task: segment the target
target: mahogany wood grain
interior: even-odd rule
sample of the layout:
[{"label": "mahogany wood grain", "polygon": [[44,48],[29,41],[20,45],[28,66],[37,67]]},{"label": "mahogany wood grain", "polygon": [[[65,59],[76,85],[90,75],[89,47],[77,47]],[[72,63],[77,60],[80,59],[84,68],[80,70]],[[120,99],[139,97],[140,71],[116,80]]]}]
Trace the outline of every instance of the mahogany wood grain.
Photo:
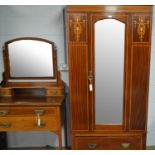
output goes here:
[{"label": "mahogany wood grain", "polygon": [[137,131],[139,132],[131,131],[124,131],[126,132],[118,131],[112,131],[109,130],[105,131],[99,131],[101,132],[97,131],[92,132],[86,131],[87,132],[83,131],[77,131],[79,132],[75,131],[71,132],[74,134],[74,137],[103,137],[108,136],[121,137],[126,136],[124,137],[133,136],[145,136],[146,132],[144,131]]},{"label": "mahogany wood grain", "polygon": [[150,47],[147,45],[133,45],[132,48],[132,58],[131,71],[132,69],[131,76],[131,94],[130,113],[130,118],[129,116],[130,122],[130,129],[133,130],[145,130],[147,119],[146,121],[147,115],[148,97],[148,88],[149,82],[150,56]]},{"label": "mahogany wood grain", "polygon": [[38,117],[34,115],[32,116],[20,116],[20,117],[18,116],[14,117],[16,116],[8,117],[0,117],[0,123],[6,122],[10,124],[10,127],[7,128],[0,126],[0,131],[51,131],[55,132],[55,131],[59,130],[58,125],[58,121],[57,123],[58,118],[56,117],[51,116],[53,115],[47,117],[43,116],[40,117],[41,121],[42,121],[46,124],[42,127],[38,127],[36,124],[37,118]]},{"label": "mahogany wood grain", "polygon": [[70,5],[66,7],[67,12],[72,13],[74,13],[79,12],[77,13],[86,12],[88,13],[93,12],[104,12],[117,13],[121,12],[126,13],[134,13],[138,12],[143,13],[152,13],[152,9],[153,10],[151,5],[146,5],[148,6],[143,5],[139,6],[138,5],[124,6],[122,5],[118,6],[120,5],[115,6],[109,5],[110,6],[106,5],[102,6],[103,5],[94,5],[96,6],[90,5]]},{"label": "mahogany wood grain", "polygon": [[16,107],[20,106],[21,108],[27,106],[33,107],[34,106],[61,106],[65,98],[63,97],[65,96],[60,96],[62,97],[0,97],[0,105],[2,109],[5,106],[11,106]]},{"label": "mahogany wood grain", "polygon": [[[71,141],[72,149],[88,149],[87,144],[90,141],[98,143],[100,149],[121,149],[119,144],[123,140],[130,141],[132,144],[130,149],[145,149],[146,145],[146,126],[147,122],[148,100],[149,72],[150,60],[151,38],[152,12],[152,6],[67,6],[66,11],[67,21],[66,19],[67,31],[67,39],[69,62],[70,105],[71,123]],[[94,52],[94,23],[99,20],[108,18],[108,15],[112,15],[112,18],[122,21],[125,25],[125,36],[124,79],[123,84],[124,82],[123,121],[122,126],[116,125],[95,125],[95,88],[93,93],[88,91],[88,71],[92,71],[94,76],[95,71]],[[80,16],[78,24],[71,27],[69,19],[76,19],[78,14]],[[76,34],[74,28],[82,28],[82,32],[80,35],[79,40],[75,40]],[[82,24],[80,20],[87,18],[87,25]],[[107,141],[100,140],[106,137]],[[95,85],[94,80],[93,81],[93,85]],[[82,38],[88,38],[86,40]]]},{"label": "mahogany wood grain", "polygon": [[[96,132],[94,133],[76,133],[73,137],[74,142],[72,148],[73,149],[82,149],[87,150],[91,149],[98,150],[98,149],[105,150],[120,150],[127,149],[134,150],[145,149],[145,143],[144,145],[145,139],[145,133],[141,132],[108,132],[100,133]],[[122,144],[124,143],[128,143],[130,144],[128,148],[123,148]],[[90,144],[96,144],[96,147],[94,148],[90,148],[89,145]]]},{"label": "mahogany wood grain", "polygon": [[64,91],[64,87],[63,85],[61,86],[45,87],[41,86],[37,87],[34,87],[30,86],[32,87],[26,86],[27,87],[19,86],[21,87],[16,86],[15,88],[9,87],[0,87],[0,97],[8,97],[15,96],[13,97],[17,96],[19,97],[26,96],[28,97],[33,96],[40,97],[49,96],[47,97],[53,96],[53,97],[57,96],[59,97],[64,96],[65,92]]},{"label": "mahogany wood grain", "polygon": [[71,116],[71,126],[72,130],[89,130],[89,112],[88,93],[88,52],[87,45],[85,44],[78,44],[80,45],[73,44],[69,44],[69,60],[70,72],[69,76],[70,84],[70,102],[71,110],[70,108]]},{"label": "mahogany wood grain", "polygon": [[[76,140],[76,144],[75,149],[86,150],[94,150],[92,149],[99,150],[134,150],[141,149],[142,147],[142,140],[140,136],[134,137],[112,137],[108,136],[110,137],[93,137],[81,138],[77,138]],[[126,148],[125,148],[121,145],[126,144],[130,146]],[[89,145],[94,144],[97,146],[94,148]]]},{"label": "mahogany wood grain", "polygon": [[3,110],[7,110],[8,112],[8,114],[4,116],[2,115],[0,115],[1,118],[10,117],[14,117],[19,115],[23,117],[24,116],[36,116],[35,111],[36,110],[42,110],[45,112],[40,116],[46,116],[50,115],[55,116],[57,115],[57,108],[55,107],[47,107],[43,106],[35,107],[37,106],[26,107],[22,108],[24,107],[20,107],[8,106],[10,107],[6,106],[6,107],[4,106],[2,107],[0,107],[0,111]]},{"label": "mahogany wood grain", "polygon": [[111,131],[109,130],[116,131],[123,131],[123,126],[121,125],[116,125],[108,124],[110,125],[105,125],[99,124],[101,125],[95,124],[94,123],[95,128],[94,126],[94,131]]}]

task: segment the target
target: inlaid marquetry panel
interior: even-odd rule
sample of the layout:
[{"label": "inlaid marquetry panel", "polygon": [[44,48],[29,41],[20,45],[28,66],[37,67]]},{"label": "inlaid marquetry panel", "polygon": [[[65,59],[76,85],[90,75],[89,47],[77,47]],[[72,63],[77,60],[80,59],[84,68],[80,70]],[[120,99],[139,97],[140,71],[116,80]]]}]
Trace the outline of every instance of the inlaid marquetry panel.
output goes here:
[{"label": "inlaid marquetry panel", "polygon": [[151,27],[151,23],[150,19],[151,20],[149,15],[139,14],[141,15],[136,15],[132,16],[132,22],[133,38],[133,42],[148,42],[150,41],[150,37],[151,33],[150,35]]},{"label": "inlaid marquetry panel", "polygon": [[86,42],[87,40],[87,14],[77,13],[72,13],[74,14],[69,14],[68,17],[68,25],[69,37],[69,41],[72,42]]},{"label": "inlaid marquetry panel", "polygon": [[150,52],[150,48],[151,47],[147,46],[136,45],[132,47],[131,62],[131,92],[130,111],[129,119],[130,127],[131,130],[145,130],[146,121],[147,115],[148,94],[149,75],[149,70]]},{"label": "inlaid marquetry panel", "polygon": [[81,44],[79,45],[69,45],[69,66],[70,66],[69,70],[70,90],[70,94],[71,118],[71,126],[72,130],[88,130],[89,128],[89,116],[88,93],[88,68],[88,52],[87,45]]}]

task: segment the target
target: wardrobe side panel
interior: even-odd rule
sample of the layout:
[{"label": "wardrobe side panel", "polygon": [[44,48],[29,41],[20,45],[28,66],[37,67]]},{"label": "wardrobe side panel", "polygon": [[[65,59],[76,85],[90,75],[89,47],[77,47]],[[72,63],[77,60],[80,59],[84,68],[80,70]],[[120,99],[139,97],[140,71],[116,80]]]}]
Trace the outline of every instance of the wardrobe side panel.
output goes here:
[{"label": "wardrobe side panel", "polygon": [[148,103],[148,94],[149,82],[150,62],[150,57],[151,37],[151,24],[152,26],[151,17],[151,13],[150,15],[148,14],[142,13],[140,14],[133,14],[132,17],[132,31],[131,52],[131,76],[130,81],[131,87],[130,91],[131,93],[130,103],[129,124],[129,130],[146,130],[147,119]]},{"label": "wardrobe side panel", "polygon": [[85,13],[68,13],[67,18],[67,26],[68,46],[69,64],[69,68],[70,94],[70,101],[71,121],[71,127],[72,131],[79,131],[77,130],[88,131],[89,129],[89,115],[88,90],[88,55],[87,34],[87,14]]}]

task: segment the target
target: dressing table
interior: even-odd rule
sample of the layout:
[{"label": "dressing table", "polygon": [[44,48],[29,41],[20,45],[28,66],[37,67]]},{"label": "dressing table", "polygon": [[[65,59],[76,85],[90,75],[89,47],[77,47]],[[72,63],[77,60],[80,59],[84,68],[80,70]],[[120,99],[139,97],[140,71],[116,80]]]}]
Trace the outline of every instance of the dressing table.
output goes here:
[{"label": "dressing table", "polygon": [[[59,149],[63,148],[62,147],[62,138],[61,127],[65,120],[65,104],[64,83],[60,77],[60,73],[57,69],[57,65],[56,48],[54,43],[44,39],[36,38],[16,38],[18,39],[11,40],[5,43],[5,46],[3,50],[4,68],[3,79],[0,86],[0,132],[15,131],[50,131],[56,133],[58,137]],[[66,132],[66,126],[65,129]]]}]

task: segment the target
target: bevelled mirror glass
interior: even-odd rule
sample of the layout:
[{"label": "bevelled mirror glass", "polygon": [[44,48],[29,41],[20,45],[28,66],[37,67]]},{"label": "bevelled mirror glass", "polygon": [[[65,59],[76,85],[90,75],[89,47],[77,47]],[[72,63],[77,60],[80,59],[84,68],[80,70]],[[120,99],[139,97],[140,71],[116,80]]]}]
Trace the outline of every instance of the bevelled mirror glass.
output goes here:
[{"label": "bevelled mirror glass", "polygon": [[109,124],[113,125],[114,124],[122,124],[123,118],[123,98],[124,64],[124,60],[125,38],[125,24],[115,19],[102,19],[104,20],[100,20],[95,23],[95,32],[94,30],[95,36],[94,35],[95,45],[95,112],[96,116],[95,123],[98,124],[105,124],[105,125]]},{"label": "bevelled mirror glass", "polygon": [[12,40],[6,43],[6,50],[7,54],[6,56],[6,60],[8,60],[6,64],[7,67],[8,79],[54,79],[55,77],[55,67],[54,53],[55,55],[54,48],[54,43],[43,39],[35,38],[17,38],[19,39]]}]

